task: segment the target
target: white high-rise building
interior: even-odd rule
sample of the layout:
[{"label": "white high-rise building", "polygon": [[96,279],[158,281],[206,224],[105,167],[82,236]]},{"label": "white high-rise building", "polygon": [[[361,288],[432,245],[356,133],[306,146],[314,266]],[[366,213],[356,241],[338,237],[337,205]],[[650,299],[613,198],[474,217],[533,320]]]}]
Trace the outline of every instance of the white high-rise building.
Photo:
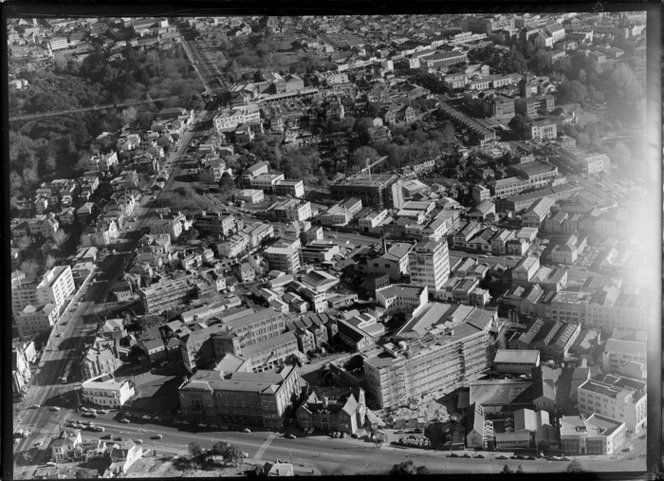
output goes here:
[{"label": "white high-rise building", "polygon": [[420,286],[426,286],[432,294],[441,289],[449,277],[450,271],[448,246],[446,240],[436,242],[430,241],[422,241],[418,243],[410,253],[409,264],[409,271],[412,284]]},{"label": "white high-rise building", "polygon": [[46,273],[42,280],[36,289],[36,296],[38,304],[54,304],[58,311],[65,302],[65,298],[70,294],[74,292],[75,288],[72,271],[70,266],[56,266]]}]

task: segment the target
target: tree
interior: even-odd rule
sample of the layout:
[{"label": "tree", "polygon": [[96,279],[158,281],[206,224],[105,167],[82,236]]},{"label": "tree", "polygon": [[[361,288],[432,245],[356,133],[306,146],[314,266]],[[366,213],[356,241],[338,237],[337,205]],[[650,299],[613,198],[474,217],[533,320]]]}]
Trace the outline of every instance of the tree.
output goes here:
[{"label": "tree", "polygon": [[203,450],[200,443],[196,441],[192,442],[188,445],[188,451],[190,455],[190,456],[195,457],[200,456],[203,452]]},{"label": "tree", "polygon": [[574,459],[565,467],[564,472],[567,473],[576,473],[583,472],[585,471],[579,461],[575,459]]},{"label": "tree", "polygon": [[574,103],[583,101],[586,97],[588,91],[587,87],[577,80],[575,80],[568,82],[564,82],[559,85],[557,92],[557,103],[559,104]]},{"label": "tree", "polygon": [[428,468],[425,466],[415,466],[413,460],[409,460],[393,465],[393,466],[388,475],[396,476],[411,475],[422,474],[420,475],[429,474]]},{"label": "tree", "polygon": [[31,281],[36,280],[40,270],[39,264],[33,259],[29,259],[22,262],[18,269],[26,274],[26,280]]},{"label": "tree", "polygon": [[530,118],[528,116],[524,116],[520,114],[516,114],[510,121],[508,125],[511,129],[519,135],[523,135],[527,128],[530,122]]},{"label": "tree", "polygon": [[363,168],[367,165],[367,161],[372,162],[378,159],[379,156],[375,148],[368,146],[361,146],[352,153],[350,157],[351,165],[356,167]]},{"label": "tree", "polygon": [[9,175],[10,191],[14,195],[19,193],[22,187],[23,183],[23,179],[16,171],[12,170]]},{"label": "tree", "polygon": [[243,459],[244,455],[243,451],[236,445],[223,441],[219,441],[213,445],[211,452],[215,455],[222,456],[225,463],[232,463],[237,464]]},{"label": "tree", "polygon": [[222,193],[230,193],[231,191],[235,186],[233,177],[227,172],[224,172],[219,182],[219,186]]},{"label": "tree", "polygon": [[500,474],[513,474],[513,472],[507,464],[505,464]]},{"label": "tree", "polygon": [[45,263],[45,267],[48,269],[54,268],[56,260],[53,256],[54,255],[49,254],[46,258]]},{"label": "tree", "polygon": [[132,124],[136,119],[137,117],[137,111],[135,107],[134,106],[130,106],[129,108],[123,109],[121,113],[121,117],[122,125]]},{"label": "tree", "polygon": [[53,235],[53,240],[55,243],[57,247],[61,247],[68,239],[69,237],[70,236],[61,229],[58,229]]},{"label": "tree", "polygon": [[524,473],[523,469],[521,465],[518,465],[516,472],[516,474],[524,474]]}]

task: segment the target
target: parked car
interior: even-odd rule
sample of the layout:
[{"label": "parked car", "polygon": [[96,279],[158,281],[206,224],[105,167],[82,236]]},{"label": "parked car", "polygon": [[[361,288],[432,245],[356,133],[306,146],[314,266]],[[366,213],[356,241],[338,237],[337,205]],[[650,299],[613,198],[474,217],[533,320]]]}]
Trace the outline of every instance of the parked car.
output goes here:
[{"label": "parked car", "polygon": [[508,457],[504,455],[501,455],[499,456],[495,459],[503,460],[508,459]]},{"label": "parked car", "polygon": [[123,440],[124,439],[120,436],[118,436],[114,438],[114,441],[122,442]]},{"label": "parked car", "polygon": [[243,431],[241,432],[247,433],[251,433],[251,430],[249,428],[245,428],[241,430]]},{"label": "parked car", "polygon": [[83,414],[83,417],[92,418],[96,418],[99,416],[94,412],[88,412]]},{"label": "parked car", "polygon": [[297,437],[294,434],[290,433],[289,433],[284,436],[284,437],[288,439],[294,439]]},{"label": "parked car", "polygon": [[121,423],[127,424],[130,423],[130,420],[126,418],[123,418],[118,421]]},{"label": "parked car", "polygon": [[475,458],[484,459],[486,458],[486,456],[480,453],[474,456]]},{"label": "parked car", "polygon": [[137,439],[133,441],[137,444],[143,444],[143,440],[141,439]]},{"label": "parked car", "polygon": [[472,457],[469,453],[465,453],[460,457],[465,458],[470,458]]},{"label": "parked car", "polygon": [[157,434],[150,437],[152,438],[150,439],[159,440],[163,438],[163,435],[161,434]]},{"label": "parked car", "polygon": [[110,434],[106,434],[100,437],[102,438],[99,439],[108,440],[112,439],[113,436],[109,433]]},{"label": "parked car", "polygon": [[41,406],[40,404],[34,404],[33,403],[32,408],[36,408],[35,409],[42,407]]},{"label": "parked car", "polygon": [[56,406],[53,406],[49,408],[49,411],[60,411],[60,408]]}]

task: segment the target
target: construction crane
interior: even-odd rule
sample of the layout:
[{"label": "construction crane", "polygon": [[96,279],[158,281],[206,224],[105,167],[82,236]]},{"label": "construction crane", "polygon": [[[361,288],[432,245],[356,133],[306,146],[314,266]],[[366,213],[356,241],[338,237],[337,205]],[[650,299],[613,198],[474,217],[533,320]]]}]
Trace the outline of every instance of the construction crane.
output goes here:
[{"label": "construction crane", "polygon": [[369,179],[371,179],[371,168],[385,161],[388,157],[389,156],[384,156],[371,163],[369,158],[366,159],[367,166],[362,169],[352,176],[353,178],[358,177],[362,175],[367,171]]}]

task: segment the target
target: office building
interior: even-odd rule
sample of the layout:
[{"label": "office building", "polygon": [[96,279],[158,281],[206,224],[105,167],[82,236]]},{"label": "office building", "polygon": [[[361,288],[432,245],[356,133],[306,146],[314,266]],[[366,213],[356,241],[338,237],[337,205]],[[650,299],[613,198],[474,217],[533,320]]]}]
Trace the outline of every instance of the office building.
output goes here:
[{"label": "office building", "polygon": [[433,293],[440,290],[448,279],[450,273],[449,256],[447,240],[437,242],[423,241],[417,244],[409,254],[409,270],[411,284],[428,287],[429,291]]},{"label": "office building", "polygon": [[131,398],[136,394],[134,385],[130,380],[118,381],[110,374],[104,374],[81,383],[81,397],[84,402],[88,402],[97,406],[108,408],[120,408]]}]

